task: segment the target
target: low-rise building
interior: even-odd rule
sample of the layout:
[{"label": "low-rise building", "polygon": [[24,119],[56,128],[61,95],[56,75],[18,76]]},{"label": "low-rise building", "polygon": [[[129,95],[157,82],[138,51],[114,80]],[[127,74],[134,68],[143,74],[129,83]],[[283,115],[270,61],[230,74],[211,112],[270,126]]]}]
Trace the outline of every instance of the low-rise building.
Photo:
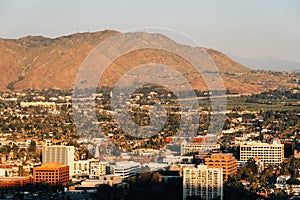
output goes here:
[{"label": "low-rise building", "polygon": [[89,175],[90,171],[90,164],[88,160],[80,160],[78,161],[74,161],[74,175]]},{"label": "low-rise building", "polygon": [[211,143],[194,142],[190,143],[181,143],[181,155],[184,155],[192,153],[199,153],[204,152],[219,151],[220,149],[220,145],[215,143]]},{"label": "low-rise building", "polygon": [[119,175],[120,176],[124,179],[126,179],[135,175],[140,172],[140,167],[141,167],[140,163],[135,162],[131,161],[125,161],[123,162],[117,162],[113,165],[111,167],[111,174],[115,175]]},{"label": "low-rise building", "polygon": [[122,183],[122,178],[121,176],[109,175],[103,175],[105,176],[100,176],[99,179],[88,179],[81,182],[81,187],[87,188],[91,188],[98,187],[101,185],[111,185],[109,186],[117,185],[121,183]]},{"label": "low-rise building", "polygon": [[108,162],[100,161],[95,159],[91,159],[90,161],[89,159],[90,165],[90,178],[96,178],[100,176],[106,175],[107,174],[106,172],[108,164],[109,166]]},{"label": "low-rise building", "polygon": [[1,189],[8,188],[17,188],[25,185],[26,184],[31,182],[30,177],[28,176],[26,177],[0,177],[0,187]]}]

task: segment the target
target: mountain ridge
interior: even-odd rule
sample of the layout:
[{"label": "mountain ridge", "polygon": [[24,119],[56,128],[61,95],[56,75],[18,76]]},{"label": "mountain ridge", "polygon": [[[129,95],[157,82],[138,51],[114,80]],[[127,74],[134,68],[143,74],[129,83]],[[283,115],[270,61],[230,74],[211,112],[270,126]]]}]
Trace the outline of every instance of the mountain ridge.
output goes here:
[{"label": "mountain ridge", "polygon": [[[68,35],[55,38],[49,38],[41,36],[28,36],[17,39],[0,39],[0,71],[2,75],[0,78],[1,82],[0,91],[14,90],[35,89],[46,89],[50,88],[63,89],[71,89],[75,80],[78,69],[86,57],[100,42],[118,33],[119,31],[109,30],[90,33],[88,32]],[[298,85],[291,81],[291,74],[285,73],[278,74],[270,72],[252,70],[242,65],[220,52],[213,49],[206,48],[207,52],[216,64],[219,69],[223,79],[226,89],[236,93],[260,92],[276,88],[277,86],[294,87]],[[187,62],[173,55],[163,52],[156,52],[148,49],[130,53],[117,59],[107,71],[107,78],[99,82],[105,86],[112,86],[123,74],[127,70],[135,64],[140,63],[158,62],[159,63],[172,66],[181,73],[185,73],[188,80],[195,89],[202,90],[207,90],[206,86],[200,74],[197,74]]]}]

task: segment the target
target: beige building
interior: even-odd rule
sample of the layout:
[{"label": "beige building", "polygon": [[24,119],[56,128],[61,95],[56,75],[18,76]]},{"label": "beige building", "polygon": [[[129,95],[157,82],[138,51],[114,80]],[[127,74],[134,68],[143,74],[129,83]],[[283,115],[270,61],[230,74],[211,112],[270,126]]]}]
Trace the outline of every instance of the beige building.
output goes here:
[{"label": "beige building", "polygon": [[21,108],[28,107],[32,107],[30,106],[35,107],[39,106],[44,107],[54,107],[56,106],[55,102],[20,102],[20,106]]},{"label": "beige building", "polygon": [[81,182],[81,187],[90,188],[95,187],[99,187],[101,185],[108,185],[112,186],[114,185],[121,184],[122,182],[122,178],[121,176],[109,175],[103,175],[105,176],[100,176],[99,179],[88,179],[84,181]]},{"label": "beige building", "polygon": [[88,160],[77,160],[79,161],[74,161],[74,175],[89,175],[90,171],[90,164]]},{"label": "beige building", "polygon": [[175,164],[177,165],[172,165],[169,167],[169,171],[177,171],[180,177],[184,176],[183,175],[183,169],[190,168],[195,168],[195,165],[193,164]]},{"label": "beige building", "polygon": [[205,158],[205,164],[210,168],[222,168],[223,170],[223,175],[226,180],[228,179],[228,177],[233,175],[237,173],[237,161],[233,154],[229,154],[217,153],[218,154],[213,154],[209,157]]},{"label": "beige building", "polygon": [[223,199],[223,179],[222,168],[210,168],[209,169],[207,165],[198,165],[197,168],[184,168],[183,171],[183,200],[186,200],[187,197],[192,196],[200,197],[202,199],[210,200],[215,198],[219,196],[221,200]]},{"label": "beige building", "polygon": [[197,142],[193,142],[191,143],[181,143],[181,155],[185,155],[189,153],[198,153],[205,152],[218,151],[220,149],[220,145],[215,143],[207,143]]},{"label": "beige building", "polygon": [[280,139],[272,139],[274,140],[270,143],[252,143],[254,142],[249,143],[245,143],[240,145],[240,161],[247,161],[252,158],[256,157],[260,159],[264,164],[265,166],[270,165],[277,165],[282,163],[284,158],[284,145],[280,143]]},{"label": "beige building", "polygon": [[53,145],[52,145],[50,146],[43,146],[42,151],[42,162],[43,164],[48,163],[52,163],[59,162],[63,165],[65,165],[69,166],[70,171],[69,169],[70,176],[73,176],[74,174],[74,146]]},{"label": "beige building", "polygon": [[100,176],[106,175],[106,169],[109,164],[107,163],[109,162],[104,162],[97,160],[90,160],[90,178],[96,178]]}]

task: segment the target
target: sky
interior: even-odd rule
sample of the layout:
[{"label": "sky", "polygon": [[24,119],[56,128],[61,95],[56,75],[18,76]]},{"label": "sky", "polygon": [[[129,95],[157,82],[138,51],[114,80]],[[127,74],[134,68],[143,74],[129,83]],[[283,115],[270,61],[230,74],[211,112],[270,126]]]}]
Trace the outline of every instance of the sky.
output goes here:
[{"label": "sky", "polygon": [[0,0],[0,38],[18,38],[30,35],[41,35],[52,38],[77,32],[98,31],[109,29],[124,31],[146,27],[160,27],[178,31],[194,39],[201,46],[213,48],[232,55],[246,57],[257,57],[270,56],[289,60],[300,61],[300,1],[296,0],[204,0],[118,0],[48,0]]}]

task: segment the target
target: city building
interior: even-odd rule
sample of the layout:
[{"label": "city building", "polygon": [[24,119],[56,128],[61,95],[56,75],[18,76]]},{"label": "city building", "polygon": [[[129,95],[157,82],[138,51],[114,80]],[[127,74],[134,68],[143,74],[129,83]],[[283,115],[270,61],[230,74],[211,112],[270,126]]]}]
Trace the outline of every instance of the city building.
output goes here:
[{"label": "city building", "polygon": [[115,175],[119,175],[120,176],[124,179],[131,177],[140,172],[140,163],[139,163],[132,161],[126,161],[122,162],[117,162],[113,165],[111,167],[111,174]]},{"label": "city building", "polygon": [[70,167],[70,171],[69,172],[70,176],[73,176],[74,174],[74,146],[53,145],[52,145],[50,146],[43,146],[42,151],[42,162],[43,164],[48,163],[52,163],[59,162],[63,165],[66,165]]},{"label": "city building", "polygon": [[168,166],[167,164],[154,162],[150,162],[148,163],[143,163],[142,166],[145,167],[149,168],[149,171],[154,171],[165,170]]},{"label": "city building", "polygon": [[26,177],[0,177],[0,189],[11,188],[17,188],[25,185],[26,184],[31,182],[30,177],[28,176]]},{"label": "city building", "polygon": [[56,105],[56,103],[54,102],[43,102],[39,101],[41,102],[20,102],[20,106],[21,108],[32,107],[38,107],[36,106],[45,107],[55,107]]},{"label": "city building", "polygon": [[13,176],[14,172],[13,173],[13,168],[11,166],[1,165],[0,166],[0,177],[9,177]]},{"label": "city building", "polygon": [[166,164],[171,165],[175,164],[180,163],[180,156],[169,155],[165,155],[167,156],[163,157],[162,162],[164,163],[168,163]]},{"label": "city building", "polygon": [[100,176],[99,179],[88,179],[81,182],[81,187],[86,188],[92,188],[99,187],[99,185],[108,185],[112,186],[114,185],[121,184],[122,182],[122,178],[121,176],[109,175],[103,175],[105,176]]},{"label": "city building", "polygon": [[49,163],[45,164],[42,164],[42,166],[34,167],[33,171],[33,175],[34,183],[39,183],[44,181],[53,185],[57,185],[59,183],[63,185],[66,185],[69,180],[70,176],[69,175],[69,166],[63,165],[60,163]]},{"label": "city building", "polygon": [[79,161],[74,161],[74,175],[89,175],[90,171],[90,164],[88,160],[77,160]]},{"label": "city building", "polygon": [[196,167],[192,168],[184,168],[183,171],[183,200],[186,200],[187,198],[192,196],[199,197],[202,199],[210,200],[216,198],[223,199],[223,177],[222,168],[210,168],[206,165],[198,165],[196,169]]},{"label": "city building", "polygon": [[220,145],[215,143],[207,143],[197,142],[193,142],[191,143],[181,143],[181,155],[184,155],[192,153],[200,153],[204,152],[219,151],[220,147]]},{"label": "city building", "polygon": [[89,160],[90,164],[90,178],[96,178],[100,176],[106,175],[107,166],[109,165],[108,162],[105,162],[94,159],[90,159],[92,160]]},{"label": "city building", "polygon": [[232,155],[234,154],[230,154],[216,153],[218,154],[214,154],[210,155],[210,157],[205,158],[205,165],[206,165],[210,168],[222,168],[223,173],[223,177],[227,180],[229,176],[233,175],[237,173],[237,159]]},{"label": "city building", "polygon": [[181,178],[183,175],[183,169],[190,168],[195,168],[195,165],[193,164],[174,164],[176,165],[171,165],[168,170],[172,172],[178,172],[178,174]]},{"label": "city building", "polygon": [[240,146],[240,161],[246,161],[255,157],[257,157],[263,162],[265,166],[270,165],[277,165],[282,163],[284,158],[284,145],[280,143],[279,139],[275,138],[271,143],[255,143],[251,142],[242,144]]}]

